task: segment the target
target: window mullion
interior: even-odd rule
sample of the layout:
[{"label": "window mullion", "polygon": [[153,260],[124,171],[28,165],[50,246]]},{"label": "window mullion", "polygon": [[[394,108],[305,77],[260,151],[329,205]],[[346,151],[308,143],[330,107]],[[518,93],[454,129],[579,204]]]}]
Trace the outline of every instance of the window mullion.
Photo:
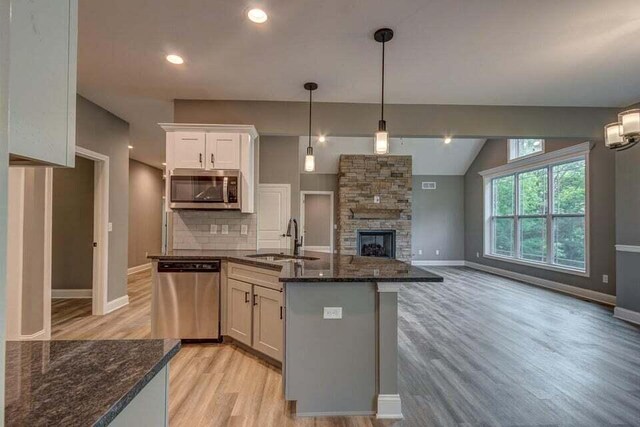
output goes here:
[{"label": "window mullion", "polygon": [[548,191],[547,200],[547,264],[553,264],[554,247],[553,236],[553,185],[552,166],[547,166]]},{"label": "window mullion", "polygon": [[514,174],[514,199],[515,197],[514,206],[514,257],[518,260],[520,257],[520,239],[519,230],[520,226],[519,221],[519,184],[519,174]]}]

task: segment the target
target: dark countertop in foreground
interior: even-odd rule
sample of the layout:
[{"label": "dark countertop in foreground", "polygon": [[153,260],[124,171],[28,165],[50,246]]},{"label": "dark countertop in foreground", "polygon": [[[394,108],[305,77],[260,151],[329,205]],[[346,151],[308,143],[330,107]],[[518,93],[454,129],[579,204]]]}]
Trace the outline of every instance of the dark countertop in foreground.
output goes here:
[{"label": "dark countertop in foreground", "polygon": [[103,426],[108,425],[169,361],[180,350],[180,342],[176,340],[108,340],[104,341],[10,341],[6,343],[5,416],[5,426],[51,426],[55,425],[74,426]]},{"label": "dark countertop in foreground", "polygon": [[172,260],[211,260],[216,259],[225,260],[277,270],[281,271],[280,282],[443,282],[442,277],[428,271],[394,259],[341,255],[305,251],[301,251],[301,256],[315,259],[304,259],[293,261],[269,261],[251,258],[250,255],[267,254],[278,254],[291,255],[291,251],[277,249],[273,250],[263,249],[258,251],[234,250],[173,250],[166,253],[149,255],[150,259],[161,261]]}]

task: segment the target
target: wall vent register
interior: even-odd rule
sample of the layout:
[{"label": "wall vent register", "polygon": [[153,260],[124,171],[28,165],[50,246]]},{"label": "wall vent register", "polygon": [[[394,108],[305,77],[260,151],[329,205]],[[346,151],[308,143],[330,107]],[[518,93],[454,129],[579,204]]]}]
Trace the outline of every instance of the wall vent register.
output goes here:
[{"label": "wall vent register", "polygon": [[435,190],[437,186],[436,187],[436,182],[422,182],[422,189],[425,190]]}]

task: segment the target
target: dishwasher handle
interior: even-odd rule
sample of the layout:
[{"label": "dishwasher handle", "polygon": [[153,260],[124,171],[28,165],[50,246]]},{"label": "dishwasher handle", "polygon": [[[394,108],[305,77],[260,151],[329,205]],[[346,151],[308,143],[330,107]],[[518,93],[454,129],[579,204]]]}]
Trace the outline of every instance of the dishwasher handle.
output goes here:
[{"label": "dishwasher handle", "polygon": [[220,272],[220,261],[162,261],[158,263],[157,271],[160,273],[169,273],[173,272],[182,273],[216,273]]}]

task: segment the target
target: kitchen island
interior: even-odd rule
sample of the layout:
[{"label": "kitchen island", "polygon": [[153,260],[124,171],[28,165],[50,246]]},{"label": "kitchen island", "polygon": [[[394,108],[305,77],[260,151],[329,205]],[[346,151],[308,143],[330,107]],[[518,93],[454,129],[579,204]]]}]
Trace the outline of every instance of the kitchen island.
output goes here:
[{"label": "kitchen island", "polygon": [[5,426],[87,426],[168,425],[167,408],[168,364],[181,348],[178,340],[105,340],[97,341],[9,341],[6,345]]},{"label": "kitchen island", "polygon": [[[393,259],[340,255],[303,251],[296,258],[290,251],[266,250],[255,251],[174,250],[167,253],[149,256],[156,262],[175,260],[215,260],[270,271],[282,285],[283,299],[283,315],[284,355],[282,359],[285,399],[296,402],[296,414],[303,416],[332,415],[374,415],[379,418],[402,419],[401,403],[398,388],[398,317],[397,296],[404,282],[442,282],[443,278],[427,271]],[[242,297],[239,304],[251,299]]]}]

